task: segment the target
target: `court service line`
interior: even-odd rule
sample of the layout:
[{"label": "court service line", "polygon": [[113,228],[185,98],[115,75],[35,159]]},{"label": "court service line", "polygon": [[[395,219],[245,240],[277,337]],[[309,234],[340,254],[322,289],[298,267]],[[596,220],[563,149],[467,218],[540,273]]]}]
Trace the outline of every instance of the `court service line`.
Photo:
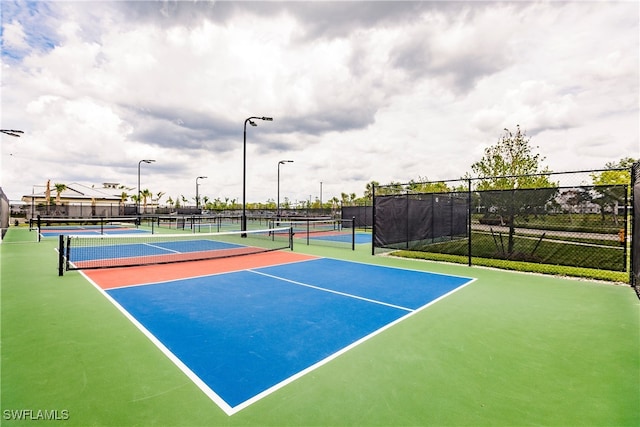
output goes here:
[{"label": "court service line", "polygon": [[127,319],[169,359],[180,370],[211,400],[222,410],[228,415],[233,415],[236,411],[203,380],[194,372],[158,338],[148,329],[132,314],[104,289],[99,286],[96,282],[87,275],[85,271],[79,271],[81,275],[119,311]]},{"label": "court service line", "polygon": [[142,243],[147,246],[152,247],[169,252],[178,253],[176,254],[181,254],[182,252],[174,250],[169,249],[164,247],[148,243]]},{"label": "court service line", "polygon": [[372,303],[390,307],[398,309],[409,312],[413,312],[414,310],[409,308],[387,303],[380,301],[362,297],[355,295],[320,287],[313,285],[296,281],[289,279],[253,270],[249,269],[245,271],[257,274],[283,281],[302,286],[322,291],[352,298],[361,300]]}]

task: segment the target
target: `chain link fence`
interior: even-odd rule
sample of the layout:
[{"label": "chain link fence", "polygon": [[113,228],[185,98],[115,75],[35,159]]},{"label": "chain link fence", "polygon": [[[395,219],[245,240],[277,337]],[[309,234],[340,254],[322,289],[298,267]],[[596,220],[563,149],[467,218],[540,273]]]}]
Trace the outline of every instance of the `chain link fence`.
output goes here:
[{"label": "chain link fence", "polygon": [[397,249],[401,249],[456,256],[472,265],[477,258],[484,258],[615,271],[628,271],[629,258],[627,240],[631,210],[631,171],[627,169],[609,169],[532,175],[474,178],[447,181],[400,184],[375,187],[374,192],[373,221],[373,253]]},{"label": "chain link fence", "polygon": [[0,240],[4,238],[9,226],[10,216],[10,210],[9,199],[0,187]]}]

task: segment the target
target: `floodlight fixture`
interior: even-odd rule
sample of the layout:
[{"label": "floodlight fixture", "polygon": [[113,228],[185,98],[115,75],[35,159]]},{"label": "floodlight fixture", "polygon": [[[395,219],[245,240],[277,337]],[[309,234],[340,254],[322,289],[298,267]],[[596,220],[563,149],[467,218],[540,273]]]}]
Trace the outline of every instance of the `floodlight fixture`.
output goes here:
[{"label": "floodlight fixture", "polygon": [[0,132],[14,137],[20,137],[24,132],[20,130],[10,129],[0,129]]},{"label": "floodlight fixture", "polygon": [[[244,122],[243,147],[243,204],[241,222],[241,231],[246,231],[247,227],[246,208],[246,126],[249,122],[253,127],[258,125],[253,121],[254,119],[258,120],[273,121],[273,117],[259,117],[253,116],[248,118]],[[243,237],[247,236],[243,233]]]}]

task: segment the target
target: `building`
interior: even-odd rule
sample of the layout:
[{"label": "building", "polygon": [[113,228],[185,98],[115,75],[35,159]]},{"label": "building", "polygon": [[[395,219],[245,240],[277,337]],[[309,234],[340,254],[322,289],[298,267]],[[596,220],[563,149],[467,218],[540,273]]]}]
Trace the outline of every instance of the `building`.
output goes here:
[{"label": "building", "polygon": [[58,194],[56,187],[49,182],[43,191],[36,192],[35,185],[33,194],[24,195],[22,199],[28,206],[28,218],[34,218],[39,215],[45,217],[63,217],[76,218],[99,217],[109,217],[135,215],[135,203],[131,202],[127,205],[127,199],[136,193],[127,193],[133,189],[114,183],[105,183],[99,188],[78,183],[65,184],[66,188]]}]

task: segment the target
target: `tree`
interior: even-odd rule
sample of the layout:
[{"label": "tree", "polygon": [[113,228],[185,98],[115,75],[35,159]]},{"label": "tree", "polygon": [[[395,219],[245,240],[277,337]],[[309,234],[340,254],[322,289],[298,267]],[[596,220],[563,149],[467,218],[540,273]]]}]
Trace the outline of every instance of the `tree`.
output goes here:
[{"label": "tree", "polygon": [[544,207],[557,193],[557,183],[550,182],[549,175],[551,171],[546,167],[542,168],[541,163],[544,159],[540,154],[532,152],[529,140],[518,124],[515,134],[507,129],[496,144],[485,149],[483,158],[471,166],[472,170],[480,180],[476,187],[480,196],[479,203],[487,209],[487,213],[492,212],[499,216],[509,229],[507,256],[511,258],[514,254],[515,219],[521,217],[526,220],[528,215]]},{"label": "tree", "polygon": [[158,192],[156,195],[156,199],[159,206],[160,200],[166,193],[167,192],[165,192]]},{"label": "tree", "polygon": [[418,176],[418,181],[411,180],[408,185],[408,189],[412,192],[419,193],[448,193],[452,191],[445,182],[441,181],[437,182],[430,182],[427,177],[422,177]]},{"label": "tree", "polygon": [[374,180],[366,184],[365,193],[364,191],[364,196],[367,200],[372,201],[373,197],[374,188],[379,186],[380,184],[376,181]]},{"label": "tree", "polygon": [[603,223],[605,220],[605,212],[607,208],[611,209],[614,222],[618,226],[618,206],[625,201],[625,197],[629,197],[631,189],[630,186],[631,179],[630,170],[632,165],[639,160],[629,157],[621,159],[619,162],[609,162],[604,166],[607,170],[600,172],[595,172],[591,174],[595,191],[599,194],[592,201],[600,206]]},{"label": "tree", "polygon": [[406,189],[404,185],[398,182],[391,181],[391,183],[383,186],[376,186],[376,195],[388,195],[401,194],[405,193],[407,189]]},{"label": "tree", "polygon": [[120,201],[119,199],[120,205],[120,214],[123,215],[124,213],[124,205],[127,200],[129,197],[129,196],[126,192],[122,191],[120,195]]},{"label": "tree", "polygon": [[61,204],[61,193],[67,189],[67,185],[60,183],[55,183],[54,186],[56,190],[56,196],[55,201],[56,207],[55,214],[58,215],[60,214],[59,207]]},{"label": "tree", "polygon": [[55,203],[58,207],[61,203],[61,193],[64,192],[67,188],[66,184],[60,183],[55,183],[54,186],[56,190],[56,194]]},{"label": "tree", "polygon": [[147,201],[147,199],[151,199],[152,195],[152,192],[148,189],[143,189],[145,190],[141,191],[140,196],[142,200],[143,204],[143,213],[146,213]]}]

